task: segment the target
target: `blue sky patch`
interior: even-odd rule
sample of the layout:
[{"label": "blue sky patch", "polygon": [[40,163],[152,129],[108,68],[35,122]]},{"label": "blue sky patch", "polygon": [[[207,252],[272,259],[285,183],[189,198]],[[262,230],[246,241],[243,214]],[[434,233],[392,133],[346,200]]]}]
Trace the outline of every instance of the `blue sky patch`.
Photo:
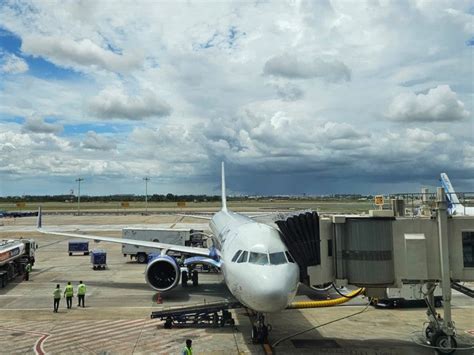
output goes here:
[{"label": "blue sky patch", "polygon": [[22,42],[20,38],[13,33],[0,27],[0,48],[4,54],[10,54],[12,53],[26,61],[29,67],[29,74],[42,79],[55,79],[64,80],[79,79],[84,76],[80,73],[66,68],[62,68],[40,57],[35,57],[22,54],[21,47]]},{"label": "blue sky patch", "polygon": [[89,131],[94,131],[99,134],[102,133],[123,133],[130,132],[133,128],[133,126],[129,124],[99,124],[92,123],[88,124],[68,124],[64,125],[64,129],[62,134],[66,136],[70,136],[87,133]]}]

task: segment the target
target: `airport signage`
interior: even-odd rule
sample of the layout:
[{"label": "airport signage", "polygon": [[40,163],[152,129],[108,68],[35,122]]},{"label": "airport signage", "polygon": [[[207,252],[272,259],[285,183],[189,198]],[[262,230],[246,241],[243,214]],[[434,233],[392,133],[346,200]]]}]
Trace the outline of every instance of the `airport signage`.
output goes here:
[{"label": "airport signage", "polygon": [[383,195],[377,195],[374,197],[374,201],[375,205],[380,206],[384,205],[384,199]]}]

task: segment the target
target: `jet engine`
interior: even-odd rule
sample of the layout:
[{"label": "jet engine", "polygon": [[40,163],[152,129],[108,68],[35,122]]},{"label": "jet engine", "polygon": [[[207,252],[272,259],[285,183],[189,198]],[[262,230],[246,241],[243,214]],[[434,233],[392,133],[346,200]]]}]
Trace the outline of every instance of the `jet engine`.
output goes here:
[{"label": "jet engine", "polygon": [[159,255],[149,261],[146,269],[145,274],[146,282],[154,289],[161,292],[168,291],[174,288],[179,283],[181,274],[179,266],[177,262],[173,257],[166,255]]}]

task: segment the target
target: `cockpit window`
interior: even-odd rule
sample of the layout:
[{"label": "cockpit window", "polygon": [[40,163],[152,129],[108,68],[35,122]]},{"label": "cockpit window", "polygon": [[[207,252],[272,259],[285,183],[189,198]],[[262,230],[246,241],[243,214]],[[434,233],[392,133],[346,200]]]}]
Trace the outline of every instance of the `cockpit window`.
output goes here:
[{"label": "cockpit window", "polygon": [[246,252],[245,250],[240,256],[237,261],[237,263],[242,263],[247,262],[248,254],[247,250]]},{"label": "cockpit window", "polygon": [[286,256],[289,262],[291,263],[295,263],[294,259],[292,257],[288,251],[285,251]]},{"label": "cockpit window", "polygon": [[233,258],[232,257],[232,262],[235,262],[238,258],[240,254],[242,251],[243,250],[238,250],[235,254]]},{"label": "cockpit window", "polygon": [[263,253],[250,252],[249,262],[252,263],[260,265],[266,265],[270,262],[268,260],[268,255]]},{"label": "cockpit window", "polygon": [[283,264],[287,263],[284,252],[277,252],[275,253],[270,253],[269,256],[270,260],[270,264],[275,265]]}]

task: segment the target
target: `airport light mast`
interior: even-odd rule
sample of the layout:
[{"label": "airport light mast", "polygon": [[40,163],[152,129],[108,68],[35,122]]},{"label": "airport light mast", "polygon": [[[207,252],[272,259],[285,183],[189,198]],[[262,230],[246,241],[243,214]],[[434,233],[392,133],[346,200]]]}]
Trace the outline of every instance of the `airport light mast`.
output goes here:
[{"label": "airport light mast", "polygon": [[148,177],[144,177],[143,179],[145,182],[145,214],[147,214],[148,208],[148,194],[147,189],[148,181],[150,181],[150,178]]},{"label": "airport light mast", "polygon": [[80,214],[80,190],[81,182],[85,180],[82,178],[78,178],[74,181],[78,182],[78,208],[77,206],[78,212],[78,217]]}]

